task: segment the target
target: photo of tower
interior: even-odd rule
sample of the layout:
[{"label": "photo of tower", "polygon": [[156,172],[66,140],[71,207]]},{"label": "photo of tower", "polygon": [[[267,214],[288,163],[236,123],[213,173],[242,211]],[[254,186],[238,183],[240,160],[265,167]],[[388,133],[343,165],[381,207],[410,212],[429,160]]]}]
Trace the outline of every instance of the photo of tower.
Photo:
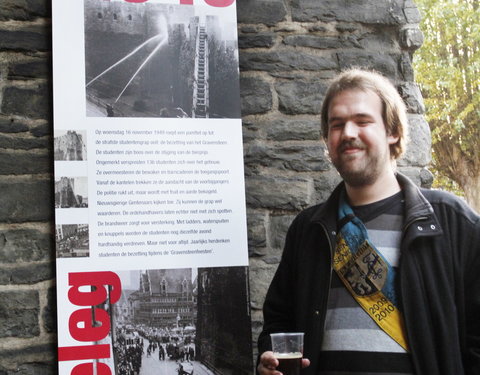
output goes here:
[{"label": "photo of tower", "polygon": [[85,39],[86,113],[88,117],[158,117],[181,118],[240,118],[238,51],[236,39],[228,32],[228,28],[217,15],[197,14],[194,6],[163,4],[153,2],[141,3],[95,0],[85,0]]}]

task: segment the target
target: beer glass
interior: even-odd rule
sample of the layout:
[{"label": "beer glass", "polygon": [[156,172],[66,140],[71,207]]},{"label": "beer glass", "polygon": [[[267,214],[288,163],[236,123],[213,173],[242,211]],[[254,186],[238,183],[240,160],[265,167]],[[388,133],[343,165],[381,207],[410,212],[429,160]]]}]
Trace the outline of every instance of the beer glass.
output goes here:
[{"label": "beer glass", "polygon": [[275,357],[279,362],[277,369],[279,371],[284,375],[299,375],[300,373],[303,354],[303,345],[304,333],[271,333],[272,350]]}]

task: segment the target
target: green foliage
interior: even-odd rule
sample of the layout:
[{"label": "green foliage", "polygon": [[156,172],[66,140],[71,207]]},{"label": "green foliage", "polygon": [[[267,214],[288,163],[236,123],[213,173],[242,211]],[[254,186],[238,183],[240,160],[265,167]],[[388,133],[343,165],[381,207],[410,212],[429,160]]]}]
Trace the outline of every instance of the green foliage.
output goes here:
[{"label": "green foliage", "polygon": [[461,189],[465,190],[466,176],[474,177],[480,175],[480,165],[478,153],[480,138],[480,0],[416,0],[417,5],[422,13],[423,17],[420,27],[424,34],[425,40],[423,46],[414,54],[414,66],[416,73],[416,80],[420,86],[427,110],[426,116],[432,131],[434,175],[439,177],[438,182],[447,181],[445,187],[455,190],[454,185],[447,179],[453,180]]}]

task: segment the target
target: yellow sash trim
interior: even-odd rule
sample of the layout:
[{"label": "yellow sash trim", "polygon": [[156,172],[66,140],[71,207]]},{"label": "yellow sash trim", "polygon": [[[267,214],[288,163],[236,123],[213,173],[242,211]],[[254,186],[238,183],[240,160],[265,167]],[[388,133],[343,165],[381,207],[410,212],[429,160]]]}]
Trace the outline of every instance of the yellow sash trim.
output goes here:
[{"label": "yellow sash trim", "polygon": [[348,280],[345,275],[352,267],[356,267],[357,272],[367,271],[367,265],[359,260],[370,254],[378,254],[372,246],[366,241],[361,245],[355,254],[352,254],[344,239],[340,235],[337,239],[337,244],[333,259],[333,267],[341,280],[354,298],[375,322],[378,326],[408,352],[408,347],[404,322],[402,313],[398,309],[381,291],[381,279],[386,280],[387,275],[382,275],[382,278],[370,277],[369,281],[376,286],[378,291],[368,295],[361,295],[354,291],[351,285],[352,280]]}]

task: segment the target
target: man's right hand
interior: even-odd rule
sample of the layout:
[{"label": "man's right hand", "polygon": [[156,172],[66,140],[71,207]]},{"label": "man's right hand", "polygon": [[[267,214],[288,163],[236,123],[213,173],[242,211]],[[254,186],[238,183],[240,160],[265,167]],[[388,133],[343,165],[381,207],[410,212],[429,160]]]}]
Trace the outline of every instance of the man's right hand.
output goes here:
[{"label": "man's right hand", "polygon": [[[279,363],[277,359],[274,356],[272,351],[265,351],[260,357],[259,363],[257,369],[259,375],[280,375],[281,373],[276,368]],[[308,367],[310,364],[310,360],[306,358],[302,358],[302,368]]]},{"label": "man's right hand", "polygon": [[276,370],[276,366],[277,367],[279,363],[277,359],[274,356],[272,351],[265,351],[260,357],[259,363],[257,367],[258,374],[261,375],[277,375],[281,374],[280,372]]}]

